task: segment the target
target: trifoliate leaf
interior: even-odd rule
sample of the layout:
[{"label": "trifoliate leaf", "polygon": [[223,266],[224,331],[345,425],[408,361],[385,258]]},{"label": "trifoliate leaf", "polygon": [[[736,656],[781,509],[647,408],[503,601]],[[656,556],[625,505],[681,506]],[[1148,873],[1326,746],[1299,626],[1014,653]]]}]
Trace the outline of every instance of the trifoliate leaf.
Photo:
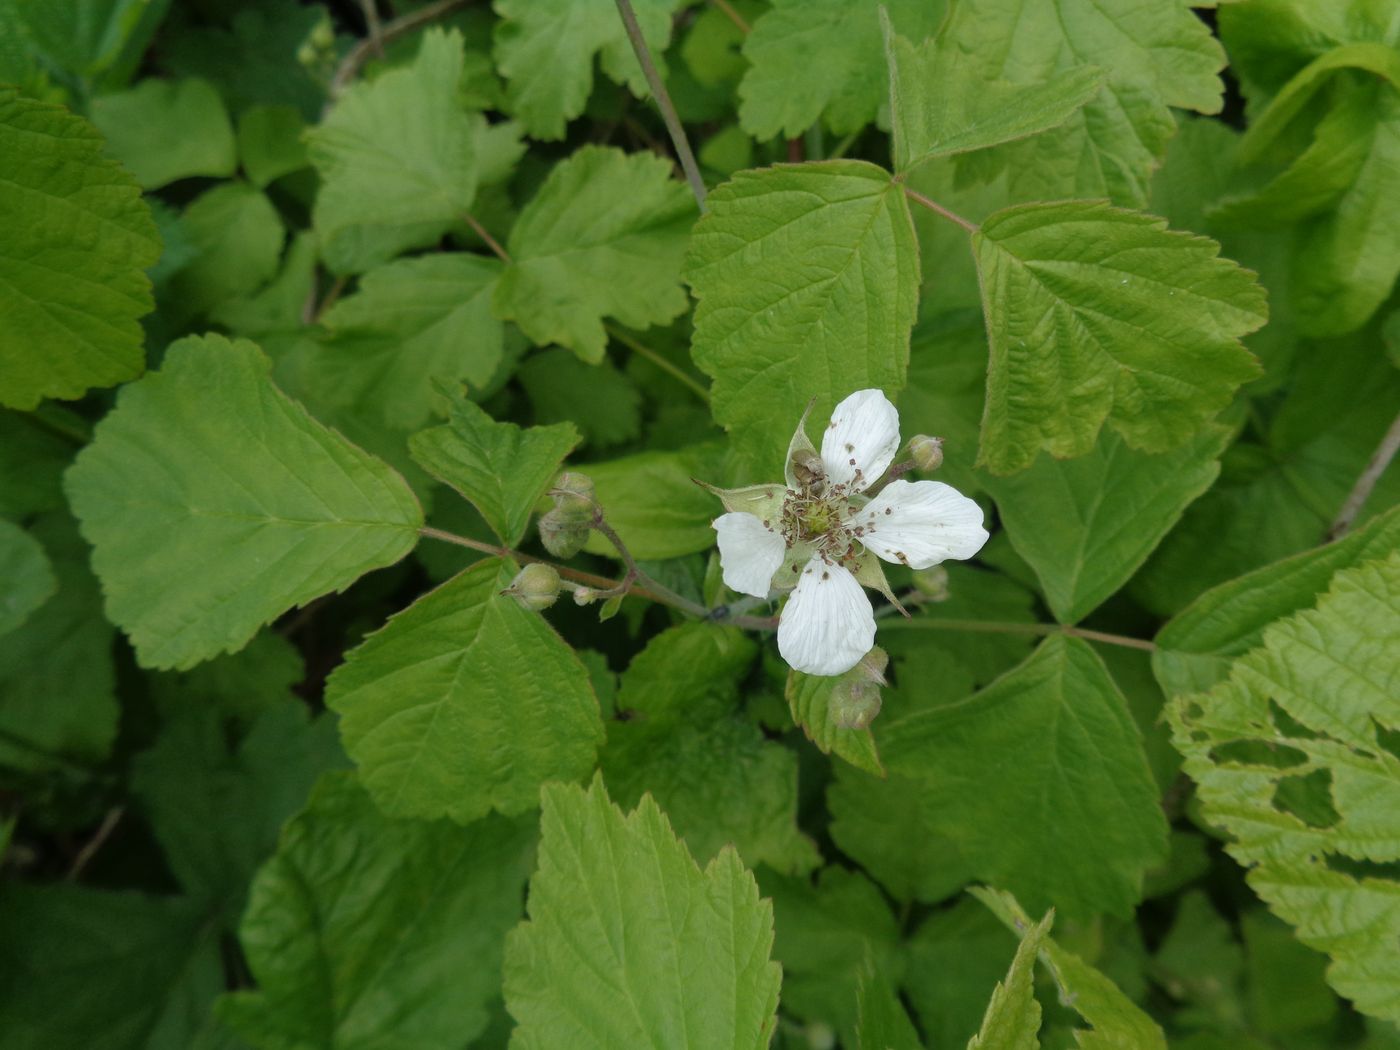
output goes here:
[{"label": "trifoliate leaf", "polygon": [[1216,114],[1221,109],[1223,88],[1218,72],[1225,64],[1224,52],[1207,27],[1182,0],[1142,5],[1102,5],[1090,0],[1049,0],[1024,9],[1017,0],[974,0],[954,5],[940,33],[940,46],[967,54],[984,79],[1024,84],[1043,83],[1066,71],[1092,64],[1107,76],[1103,89],[1059,129],[998,151],[998,159],[1010,175],[1013,198],[1051,200],[1069,197],[1108,197],[1120,205],[1139,206],[1145,203],[1149,177],[1176,128],[1170,106]]},{"label": "trifoliate leaf", "polygon": [[0,195],[0,228],[6,232],[0,251],[0,404],[31,410],[45,397],[73,399],[95,386],[109,386],[138,376],[144,367],[143,336],[137,319],[152,310],[151,284],[144,272],[160,256],[160,239],[135,181],[114,162],[101,158],[102,139],[89,123],[57,106],[21,97],[13,88],[0,87],[0,181],[7,187]]},{"label": "trifoliate leaf", "polygon": [[815,882],[796,878],[779,878],[761,872],[760,886],[765,896],[772,900],[777,934],[773,954],[783,968],[782,1002],[785,1010],[806,1020],[831,1024],[848,1037],[857,1027],[857,990],[867,962],[896,981],[901,971],[899,928],[894,915],[876,885],[860,873],[833,866],[822,869]]},{"label": "trifoliate leaf", "polygon": [[465,824],[494,809],[512,815],[537,806],[540,785],[547,780],[579,780],[591,770],[604,731],[586,668],[539,614],[526,611],[503,592],[519,569],[513,563],[488,558],[419,599],[351,652],[327,682],[326,703],[341,715],[342,738],[370,794],[387,814],[398,817],[448,817]]},{"label": "trifoliate leaf", "polygon": [[[880,740],[882,756],[890,772],[922,780],[923,796],[937,812],[935,827],[954,842],[975,876],[1009,886],[1041,907],[1055,905],[1072,914],[1128,914],[1139,898],[1143,872],[1165,856],[1166,826],[1137,728],[1108,672],[1086,643],[1066,636],[1051,636],[1022,664],[977,694],[959,703],[919,710],[890,724]],[[1006,833],[1007,813],[1024,813],[1013,836]],[[1019,761],[1007,765],[1003,756],[1015,754]]]},{"label": "trifoliate leaf", "polygon": [[510,548],[524,537],[532,511],[558,474],[563,460],[578,443],[578,433],[569,423],[523,429],[509,422],[495,422],[477,405],[456,393],[450,396],[449,423],[418,433],[409,440],[414,459],[430,474],[454,488],[476,507],[499,538]]},{"label": "trifoliate leaf", "polygon": [[1400,1018],[1400,970],[1393,944],[1400,933],[1400,914],[1393,904],[1400,887],[1389,867],[1400,841],[1400,759],[1393,754],[1400,718],[1394,686],[1400,642],[1400,553],[1340,571],[1316,607],[1275,622],[1263,632],[1261,645],[1234,663],[1229,678],[1208,692],[1180,697],[1167,709],[1187,772],[1196,782],[1205,820],[1229,833],[1226,850],[1247,869],[1246,880],[1273,911],[1295,927],[1299,940],[1330,955],[1329,983],[1365,1013],[1394,1021]]},{"label": "trifoliate leaf", "polygon": [[991,352],[979,463],[1002,475],[1027,467],[1040,449],[1064,459],[1086,454],[1106,421],[1134,448],[1157,453],[1179,446],[1229,401],[1240,384],[1258,374],[1258,365],[1238,340],[1267,319],[1264,292],[1251,273],[1218,256],[1218,244],[1205,238],[1167,230],[1164,220],[1094,202],[1018,205],[991,216],[972,239],[983,284]]},{"label": "trifoliate leaf", "polygon": [[1016,85],[1003,80],[987,80],[979,74],[976,59],[931,39],[919,47],[895,33],[886,40],[886,56],[890,71],[891,113],[894,168],[903,173],[930,159],[967,153],[1025,138],[1061,125],[1096,95],[1104,80],[1101,71],[1092,66],[1075,66],[1057,73],[1045,83]]},{"label": "trifoliate leaf", "polygon": [[1062,623],[1077,623],[1121,587],[1180,518],[1187,505],[1209,488],[1220,472],[1218,458],[1233,436],[1225,427],[1211,426],[1203,428],[1179,448],[1155,456],[1131,450],[1119,436],[1103,433],[1089,454],[1066,462],[1042,453],[1028,470],[1007,478],[985,478],[1013,547],[1035,568],[1051,610]]},{"label": "trifoliate leaf", "polygon": [[793,721],[823,754],[835,754],[868,773],[880,776],[884,773],[874,739],[868,726],[860,729],[845,727],[837,724],[830,709],[831,693],[837,682],[837,678],[805,675],[792,670],[787,679],[785,694]]},{"label": "trifoliate leaf", "polygon": [[305,125],[296,107],[284,105],[276,106],[260,105],[249,108],[239,117],[237,131],[238,152],[244,170],[253,185],[264,188],[280,177],[305,168],[309,162],[303,136]]},{"label": "trifoliate leaf", "polygon": [[132,787],[173,871],[188,896],[222,915],[232,928],[242,911],[247,887],[257,867],[273,852],[282,823],[302,806],[321,772],[344,765],[332,718],[311,719],[306,706],[287,698],[255,719],[236,750],[229,748],[224,722],[214,707],[189,706],[169,719],[156,743],[133,760]]},{"label": "trifoliate leaf", "polygon": [[881,974],[868,969],[861,974],[857,990],[856,1050],[924,1050],[916,1031],[889,981]]},{"label": "trifoliate leaf", "polygon": [[[1061,1002],[1069,1005],[1092,1027],[1088,1030],[1075,1030],[1077,1045],[1086,1050],[1167,1050],[1163,1031],[1111,981],[1096,969],[1046,935],[1038,957],[1045,964],[1056,984]],[[1037,927],[1010,893],[975,887],[971,892],[1020,938],[1026,939]]]},{"label": "trifoliate leaf", "polygon": [[[599,463],[588,463],[583,469],[595,484],[595,498],[612,525],[634,556],[645,560],[669,559],[713,548],[716,539],[711,523],[722,511],[716,499],[694,482],[696,478],[715,477],[723,462],[723,449],[714,442],[674,451],[648,451]],[[584,546],[591,553],[616,557],[616,551],[604,537],[594,533]]]},{"label": "trifoliate leaf", "polygon": [[9,521],[0,518],[0,580],[4,581],[0,596],[0,636],[20,626],[52,596],[57,586],[52,567],[42,545],[26,531]]},{"label": "trifoliate leaf", "polygon": [[314,420],[270,382],[271,361],[251,342],[212,335],[181,340],[169,348],[162,369],[125,388],[65,477],[67,492],[87,538],[94,544],[93,566],[103,582],[108,616],[130,636],[143,666],[181,669],[246,644],[258,628],[292,607],[346,587],[367,571],[395,563],[415,546],[423,514],[407,485],[389,468]]},{"label": "trifoliate leaf", "polygon": [[601,449],[632,441],[640,435],[642,395],[636,384],[607,359],[595,364],[584,363],[575,354],[559,349],[551,349],[530,355],[518,369],[517,376],[529,400],[535,422],[541,424],[574,422],[588,445]]},{"label": "trifoliate leaf", "polygon": [[65,760],[94,765],[106,756],[116,735],[118,716],[112,648],[114,630],[102,614],[101,594],[88,566],[90,551],[67,514],[48,514],[35,521],[29,531],[43,546],[57,582],[57,592],[28,616],[24,623],[0,637],[0,765],[23,770],[46,771],[66,764]]},{"label": "trifoliate leaf", "polygon": [[308,156],[324,180],[313,209],[313,225],[320,238],[324,262],[335,273],[358,273],[384,262],[407,249],[433,243],[472,210],[481,170],[486,121],[481,115],[464,111],[456,95],[463,65],[463,41],[459,32],[430,29],[424,34],[418,56],[411,66],[386,72],[374,82],[352,85],[321,124],[307,132]]},{"label": "trifoliate leaf", "polygon": [[514,322],[539,345],[555,343],[571,349],[589,363],[601,362],[607,342],[603,319],[610,316],[633,330],[671,322],[688,307],[679,274],[696,205],[684,185],[671,177],[671,163],[648,153],[626,154],[616,149],[586,146],[555,167],[513,226],[507,247],[510,258],[494,296],[497,315]]},{"label": "trifoliate leaf", "polygon": [[[874,120],[882,105],[888,102],[889,82],[885,64],[878,3],[873,0],[779,0],[755,21],[742,49],[750,64],[739,87],[741,125],[758,139],[795,138],[820,119],[836,134],[852,133]],[[937,28],[940,5],[921,4],[912,0],[895,0],[884,5],[896,31],[920,43]]]},{"label": "trifoliate leaf", "polygon": [[130,891],[107,891],[72,885],[32,886],[8,881],[0,896],[0,1012],[5,1018],[5,1046],[17,1050],[52,1050],[57,1047],[82,1047],[86,1050],[123,1050],[189,1047],[208,1014],[211,1003],[225,985],[217,925],[199,906],[184,899],[152,896]]},{"label": "trifoliate leaf", "polygon": [[1265,628],[1273,622],[1312,606],[1328,587],[1335,573],[1369,560],[1383,559],[1400,548],[1400,508],[1393,508],[1361,529],[1334,543],[1292,556],[1227,582],[1203,594],[1158,632],[1152,659],[1153,672],[1169,697],[1209,689],[1227,676],[1231,661],[1259,645]]},{"label": "trifoliate leaf", "polygon": [[355,293],[339,301],[321,317],[330,334],[316,360],[332,399],[349,407],[362,405],[387,428],[406,431],[425,426],[433,417],[433,392],[436,381],[485,387],[499,366],[503,351],[503,327],[491,314],[490,300],[501,266],[496,260],[465,253],[441,253],[393,262],[365,273]]},{"label": "trifoliate leaf", "polygon": [[587,791],[574,786],[548,785],[544,790],[539,868],[530,883],[528,920],[507,937],[505,973],[505,1000],[518,1025],[511,1042],[522,1050],[564,1046],[600,1050],[622,1047],[689,1047],[693,1050],[761,1050],[769,1045],[775,1025],[781,969],[769,958],[773,942],[773,909],[732,850],[724,850],[702,871],[674,835],[664,814],[648,796],[628,816],[612,803],[598,778]]},{"label": "trifoliate leaf", "polygon": [[272,279],[277,272],[285,235],[282,221],[267,195],[244,182],[220,183],[194,200],[181,216],[181,226],[195,255],[171,280],[178,306],[194,314],[209,311],[234,298],[248,295]]},{"label": "trifoliate leaf", "polygon": [[1053,914],[1047,914],[1042,920],[1025,930],[1005,979],[994,989],[979,1032],[968,1042],[968,1050],[1039,1050],[1038,1034],[1041,1020],[1041,1009],[1034,995],[1034,968],[1040,949],[1053,921]]},{"label": "trifoliate leaf", "polygon": [[738,711],[740,680],[756,657],[757,647],[738,630],[707,624],[689,624],[669,629],[653,639],[623,674],[615,706],[629,717],[609,723],[607,743],[600,756],[600,767],[619,805],[634,805],[647,792],[665,809],[674,828],[698,862],[706,862],[729,843],[750,866],[763,863],[780,872],[801,874],[820,863],[815,846],[797,827],[798,762],[792,750],[765,739],[761,730]]},{"label": "trifoliate leaf", "polygon": [[908,361],[909,331],[916,313],[919,266],[913,228],[901,187],[884,170],[864,162],[840,160],[743,172],[708,196],[709,213],[696,225],[686,275],[697,297],[693,353],[697,365],[716,380],[710,392],[715,419],[731,432],[733,448],[748,475],[731,481],[772,480],[796,423],[812,397],[818,399],[811,418],[822,419],[852,390],[879,387],[891,393],[903,385]]},{"label": "trifoliate leaf", "polygon": [[214,87],[203,79],[173,80],[146,78],[127,91],[95,98],[91,108],[93,121],[106,139],[109,152],[131,172],[143,189],[155,189],[182,178],[194,176],[226,177],[232,175],[238,166],[233,129],[223,103]]},{"label": "trifoliate leaf", "polygon": [[521,913],[521,894],[534,847],[533,823],[489,816],[464,828],[448,822],[400,821],[384,817],[352,775],[335,773],[322,779],[307,806],[283,831],[276,855],[257,874],[239,936],[259,990],[234,993],[219,1005],[220,1016],[256,1047],[301,1050],[327,1046],[410,1046],[424,1050],[456,1050],[474,1039],[488,1024],[487,1003],[498,989],[504,938]]},{"label": "trifoliate leaf", "polygon": [[[535,139],[552,140],[564,138],[566,122],[581,114],[593,86],[593,57],[598,54],[602,70],[615,82],[627,85],[635,96],[646,96],[647,85],[613,0],[496,0],[493,6],[501,20],[496,26],[494,54],[497,69],[506,79],[510,111]],[[632,5],[640,28],[654,59],[659,60],[670,41],[672,11],[679,5],[679,0],[638,0]]]}]

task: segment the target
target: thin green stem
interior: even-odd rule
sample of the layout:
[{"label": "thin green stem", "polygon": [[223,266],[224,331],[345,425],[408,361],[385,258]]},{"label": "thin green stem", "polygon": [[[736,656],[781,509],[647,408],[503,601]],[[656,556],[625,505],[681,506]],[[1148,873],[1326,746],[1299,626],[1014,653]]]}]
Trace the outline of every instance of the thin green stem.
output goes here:
[{"label": "thin green stem", "polygon": [[628,36],[676,151],[681,166],[702,214],[706,211],[705,200],[707,191],[683,127],[656,67],[629,0],[616,0],[616,4]]},{"label": "thin green stem", "polygon": [[656,351],[644,345],[612,324],[605,324],[605,329],[612,338],[649,361],[679,381],[695,394],[703,403],[708,405],[710,400],[708,389],[690,375]]},{"label": "thin green stem", "polygon": [[908,619],[892,619],[882,623],[881,629],[922,629],[1045,636],[1064,634],[1090,641],[1153,652],[1157,648],[1152,641],[1084,628],[1056,624],[948,619],[927,616]]},{"label": "thin green stem", "polygon": [[979,227],[975,224],[907,186],[903,186],[904,192],[907,198],[914,201],[949,221],[958,225],[971,234],[978,232]]}]

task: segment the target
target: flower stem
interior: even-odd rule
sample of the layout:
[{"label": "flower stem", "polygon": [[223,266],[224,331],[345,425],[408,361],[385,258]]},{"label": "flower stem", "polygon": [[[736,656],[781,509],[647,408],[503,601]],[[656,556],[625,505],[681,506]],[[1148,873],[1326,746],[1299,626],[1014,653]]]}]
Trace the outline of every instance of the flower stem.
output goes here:
[{"label": "flower stem", "polygon": [[1153,641],[1088,629],[1057,624],[948,619],[929,617],[907,619],[892,619],[881,624],[881,629],[924,629],[1045,636],[1063,634],[1098,642],[1146,651],[1153,651],[1157,648]]},{"label": "flower stem", "polygon": [[1389,428],[1350,492],[1330,527],[1326,537],[1327,541],[1336,540],[1348,532],[1382,476],[1400,449],[1400,416],[1397,416]]},{"label": "flower stem", "polygon": [[694,393],[707,406],[710,400],[708,389],[698,381],[654,350],[646,346],[611,324],[605,323],[604,327],[610,336],[615,340],[646,359],[679,381]]},{"label": "flower stem", "polygon": [[616,5],[633,48],[676,151],[681,166],[702,214],[706,211],[705,201],[706,189],[685,132],[653,60],[629,0],[616,0]]},{"label": "flower stem", "polygon": [[904,194],[910,199],[950,221],[960,226],[969,233],[976,233],[980,229],[977,225],[946,208],[924,195],[904,185]]}]

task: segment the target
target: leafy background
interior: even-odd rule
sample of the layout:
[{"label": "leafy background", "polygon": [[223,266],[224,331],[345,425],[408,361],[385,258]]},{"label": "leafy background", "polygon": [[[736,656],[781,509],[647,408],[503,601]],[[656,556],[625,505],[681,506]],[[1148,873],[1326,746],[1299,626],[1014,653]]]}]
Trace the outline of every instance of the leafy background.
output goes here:
[{"label": "leafy background", "polygon": [[[1380,460],[1400,405],[1400,6],[1392,0],[1249,0],[1226,4],[981,0],[635,0],[636,15],[711,191],[699,216],[613,1],[0,0],[0,1046],[17,1048],[956,1047],[1400,1047],[1400,474]],[[898,400],[904,431],[945,438],[944,477],[984,503],[993,540],[908,619],[880,619],[892,680],[871,728],[842,726],[833,682],[787,674],[768,638],[641,600],[530,613],[499,593],[540,546],[531,522],[562,463],[589,473],[609,522],[649,577],[695,608],[724,606],[709,523],[718,505],[691,481],[774,481],[796,417],[870,385]],[[595,533],[572,568],[615,580],[625,566]]]}]

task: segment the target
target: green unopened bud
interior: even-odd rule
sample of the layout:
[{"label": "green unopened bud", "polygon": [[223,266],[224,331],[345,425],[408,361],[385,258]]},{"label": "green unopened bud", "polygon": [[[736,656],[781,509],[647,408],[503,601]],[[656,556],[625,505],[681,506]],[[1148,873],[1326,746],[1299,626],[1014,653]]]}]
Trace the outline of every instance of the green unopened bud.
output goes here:
[{"label": "green unopened bud", "polygon": [[943,438],[920,434],[914,437],[909,441],[908,450],[916,468],[921,471],[930,472],[937,470],[943,462]]},{"label": "green unopened bud", "polygon": [[334,45],[334,31],[329,19],[322,18],[310,32],[309,40],[312,45],[319,50],[324,51],[330,50]]},{"label": "green unopened bud", "polygon": [[561,588],[559,573],[550,564],[532,563],[523,568],[516,576],[509,587],[501,593],[511,596],[521,607],[530,611],[539,612],[547,609],[555,603]]},{"label": "green unopened bud", "polygon": [[823,1022],[811,1022],[804,1028],[804,1035],[811,1050],[833,1050],[837,1045],[836,1033],[830,1025]]},{"label": "green unopened bud", "polygon": [[585,586],[579,586],[573,590],[573,598],[575,603],[580,606],[585,606],[591,604],[599,598],[600,592],[593,588]]},{"label": "green unopened bud", "polygon": [[888,654],[876,646],[856,666],[839,678],[831,693],[829,704],[830,716],[838,727],[858,730],[867,728],[881,710],[882,702],[880,687],[886,684],[884,672],[888,665]]},{"label": "green unopened bud", "polygon": [[299,64],[304,67],[312,67],[316,65],[318,61],[318,54],[315,48],[308,42],[301,44],[298,49],[295,56]]},{"label": "green unopened bud", "polygon": [[949,598],[949,578],[947,569],[942,565],[937,565],[924,569],[915,571],[913,575],[914,586],[927,601],[941,602]]},{"label": "green unopened bud", "polygon": [[589,535],[590,527],[586,520],[582,521],[571,515],[562,512],[557,508],[541,515],[538,524],[541,541],[546,549],[553,555],[560,558],[571,558],[581,550]]},{"label": "green unopened bud", "polygon": [[592,513],[594,506],[594,482],[585,474],[569,471],[559,475],[549,493],[554,500],[555,508],[567,515],[579,516]]}]

